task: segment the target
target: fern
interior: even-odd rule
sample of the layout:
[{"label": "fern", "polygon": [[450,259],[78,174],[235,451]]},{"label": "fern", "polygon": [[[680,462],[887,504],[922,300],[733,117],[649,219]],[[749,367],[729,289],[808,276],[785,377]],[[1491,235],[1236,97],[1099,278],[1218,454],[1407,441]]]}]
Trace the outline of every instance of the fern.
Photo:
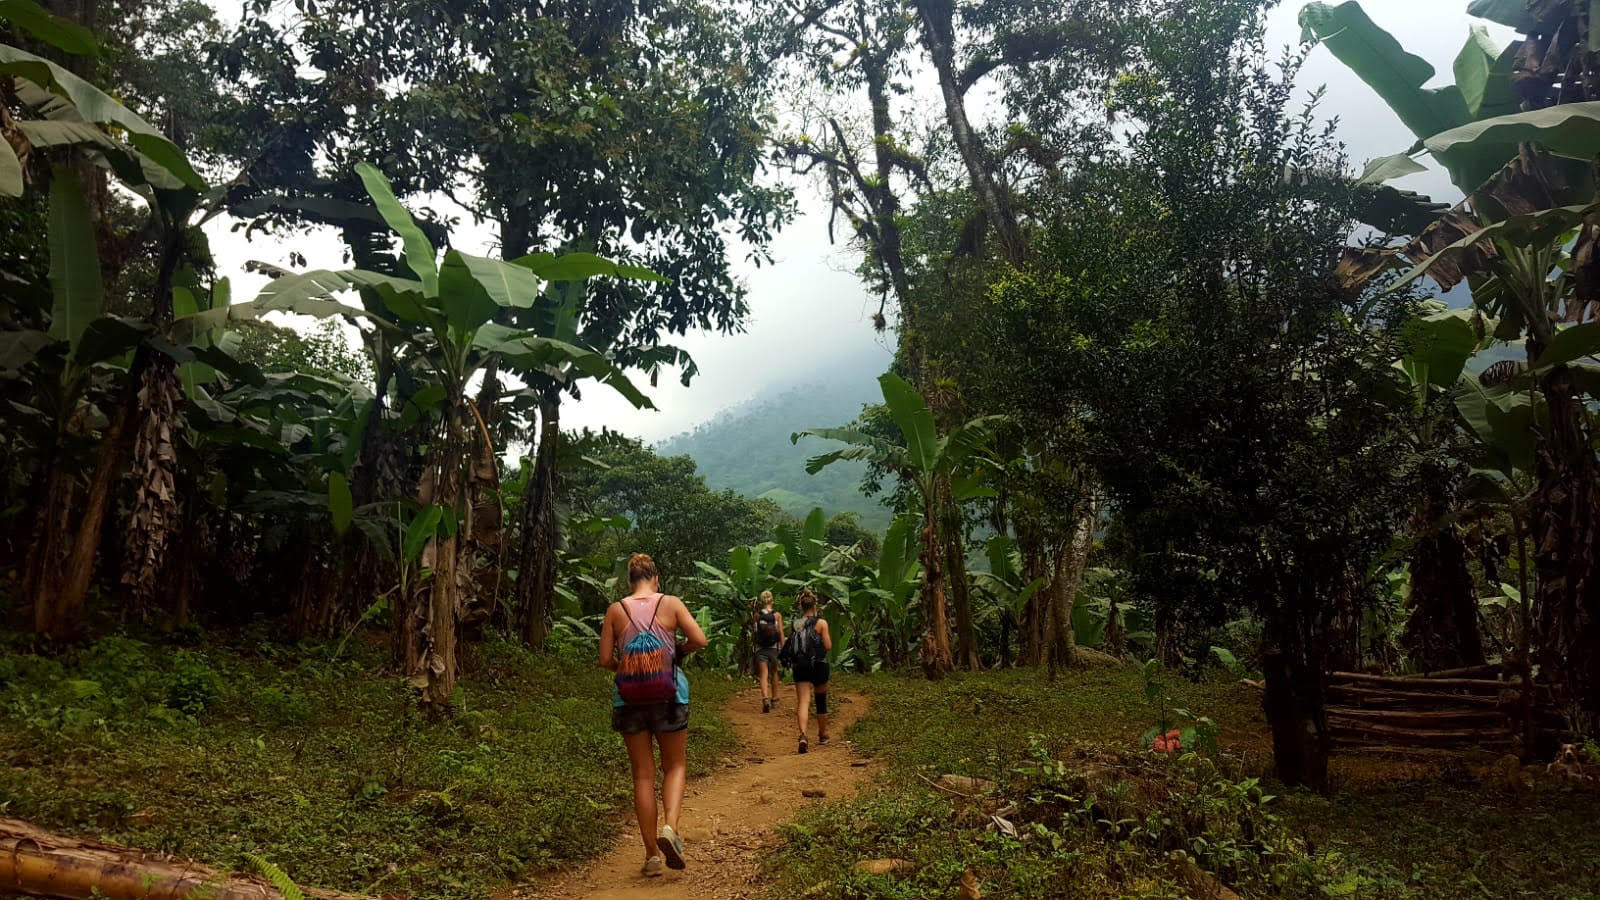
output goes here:
[{"label": "fern", "polygon": [[267,879],[281,894],[284,900],[306,900],[306,896],[283,871],[267,860],[254,854],[246,853],[245,857],[259,873]]}]

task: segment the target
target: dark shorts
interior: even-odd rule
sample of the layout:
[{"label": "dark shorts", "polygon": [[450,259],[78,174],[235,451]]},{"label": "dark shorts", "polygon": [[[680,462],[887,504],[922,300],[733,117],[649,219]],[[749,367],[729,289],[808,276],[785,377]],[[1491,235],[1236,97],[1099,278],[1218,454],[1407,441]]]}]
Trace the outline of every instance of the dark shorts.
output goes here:
[{"label": "dark shorts", "polygon": [[828,662],[822,661],[817,663],[797,664],[793,669],[792,675],[794,683],[809,683],[815,686],[823,686],[827,684],[830,678],[830,667]]},{"label": "dark shorts", "polygon": [[670,702],[656,704],[613,706],[611,723],[614,731],[623,734],[637,734],[641,733],[662,734],[687,730],[689,717],[689,705]]},{"label": "dark shorts", "polygon": [[756,663],[766,663],[770,670],[776,671],[779,667],[779,653],[780,651],[778,647],[773,647],[769,648],[756,648],[754,656]]}]

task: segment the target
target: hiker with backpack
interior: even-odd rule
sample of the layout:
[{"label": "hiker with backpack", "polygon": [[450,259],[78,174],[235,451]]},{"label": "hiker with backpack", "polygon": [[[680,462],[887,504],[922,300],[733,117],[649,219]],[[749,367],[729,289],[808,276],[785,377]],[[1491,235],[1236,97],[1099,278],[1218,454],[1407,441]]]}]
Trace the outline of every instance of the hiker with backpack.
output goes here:
[{"label": "hiker with backpack", "polygon": [[755,633],[755,665],[762,694],[762,713],[768,713],[777,704],[780,681],[780,649],[784,642],[783,618],[773,607],[773,596],[771,591],[764,591],[761,595],[762,608],[757,615]]},{"label": "hiker with backpack", "polygon": [[[606,613],[599,643],[600,666],[616,673],[611,726],[624,737],[633,776],[635,808],[647,859],[641,873],[648,877],[661,876],[663,866],[681,870],[687,866],[678,829],[686,783],[686,744],[689,710],[689,684],[679,665],[682,658],[707,646],[705,634],[680,598],[660,593],[658,568],[649,555],[635,552],[629,560],[630,596],[612,604]],[[660,746],[664,822],[658,830],[655,776],[656,764],[653,743]]]},{"label": "hiker with backpack", "polygon": [[808,719],[811,703],[815,698],[819,746],[828,744],[828,686],[830,672],[827,654],[833,648],[827,621],[818,616],[818,597],[807,588],[798,597],[801,616],[785,644],[781,655],[785,664],[791,667],[796,691],[796,713],[799,730],[798,753],[808,753]]}]

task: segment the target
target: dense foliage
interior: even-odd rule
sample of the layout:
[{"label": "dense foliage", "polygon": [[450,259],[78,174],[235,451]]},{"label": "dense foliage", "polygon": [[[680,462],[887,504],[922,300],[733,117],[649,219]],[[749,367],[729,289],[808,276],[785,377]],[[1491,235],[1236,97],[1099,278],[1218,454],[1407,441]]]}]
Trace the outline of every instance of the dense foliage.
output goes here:
[{"label": "dense foliage", "polygon": [[[1062,874],[1048,854],[1105,853],[1073,876],[1083,892],[1176,891],[1219,877],[1259,895],[1374,888],[1273,814],[1244,760],[1218,756],[1207,711],[1170,711],[1173,679],[1223,671],[1258,688],[1278,779],[1324,789],[1351,691],[1329,680],[1449,671],[1496,694],[1489,713],[1379,709],[1370,738],[1494,745],[1526,763],[1577,752],[1600,735],[1600,202],[1597,197],[1600,49],[1591,6],[1563,0],[1475,2],[1470,12],[1520,33],[1506,49],[1474,29],[1445,87],[1356,3],[1304,5],[1302,44],[1277,53],[1264,37],[1272,0],[822,0],[773,8],[700,2],[249,2],[227,27],[204,2],[0,2],[0,562],[3,609],[23,627],[0,655],[0,716],[60,752],[113,753],[122,735],[159,747],[216,739],[226,750],[193,766],[284,767],[292,729],[353,748],[324,772],[304,832],[326,841],[336,793],[366,805],[348,840],[394,831],[391,857],[444,854],[423,832],[444,828],[494,880],[578,851],[590,819],[517,827],[498,799],[545,789],[539,772],[490,768],[600,741],[594,709],[564,724],[529,714],[528,691],[558,710],[596,694],[569,662],[595,650],[599,617],[627,585],[626,556],[649,551],[711,638],[693,665],[705,679],[748,669],[756,598],[820,594],[840,673],[922,670],[929,684],[898,683],[860,739],[911,766],[982,768],[1040,843],[969,840],[948,860],[927,848],[921,825],[948,802],[884,792],[864,827],[825,818],[790,835],[820,859],[845,858],[849,840],[897,841],[930,859],[899,891],[939,891],[985,853],[984,877],[1026,894]],[[601,391],[648,409],[648,385],[697,370],[673,339],[699,330],[735,340],[752,308],[736,259],[764,265],[801,184],[819,190],[896,344],[889,370],[752,406],[652,449],[622,433],[570,431],[562,409]],[[1332,53],[1394,110],[1420,143],[1357,171],[1298,80],[1309,54]],[[1121,696],[1137,677],[1159,710],[1150,752],[1189,751],[1147,771],[1142,748],[1078,748],[997,730],[1036,712],[1075,722],[1097,697],[1035,700],[1036,680]],[[146,840],[145,799],[44,798],[19,764],[0,807]],[[255,297],[239,296],[208,242],[224,217],[289,251]],[[442,870],[381,871],[379,857],[306,855],[315,876],[437,892]],[[1143,772],[1144,806],[1063,766],[1098,752]],[[283,830],[218,843],[185,831],[164,848],[233,859],[263,844],[297,862]],[[977,723],[891,747],[907,698]],[[1452,208],[1388,184],[1437,164],[1465,197]],[[389,728],[404,759],[390,774],[349,729]],[[309,236],[341,243],[343,267],[308,270],[295,248]],[[343,678],[367,704],[353,723],[323,712]],[[273,733],[241,744],[215,716],[220,709]],[[1470,289],[1460,308],[1427,297],[1425,282]],[[490,249],[466,246],[467,217],[493,231]],[[307,689],[273,677],[277,664],[305,671]],[[574,802],[568,784],[528,818]],[[988,683],[961,671],[1022,668]],[[604,795],[597,767],[575,781]],[[841,891],[890,890],[866,877]]]}]

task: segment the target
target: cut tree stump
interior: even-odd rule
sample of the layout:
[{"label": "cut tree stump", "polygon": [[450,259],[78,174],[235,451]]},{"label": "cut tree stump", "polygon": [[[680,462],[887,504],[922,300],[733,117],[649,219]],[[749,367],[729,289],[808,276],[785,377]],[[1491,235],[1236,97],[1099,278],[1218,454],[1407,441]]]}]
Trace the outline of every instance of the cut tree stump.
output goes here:
[{"label": "cut tree stump", "polygon": [[[211,900],[282,900],[282,894],[262,878],[226,873],[188,861],[100,842],[53,834],[21,820],[0,817],[0,892],[13,892],[65,900],[88,900],[93,897],[109,900],[176,900],[189,897]],[[303,888],[304,895],[319,900],[371,900],[362,896]]]}]

